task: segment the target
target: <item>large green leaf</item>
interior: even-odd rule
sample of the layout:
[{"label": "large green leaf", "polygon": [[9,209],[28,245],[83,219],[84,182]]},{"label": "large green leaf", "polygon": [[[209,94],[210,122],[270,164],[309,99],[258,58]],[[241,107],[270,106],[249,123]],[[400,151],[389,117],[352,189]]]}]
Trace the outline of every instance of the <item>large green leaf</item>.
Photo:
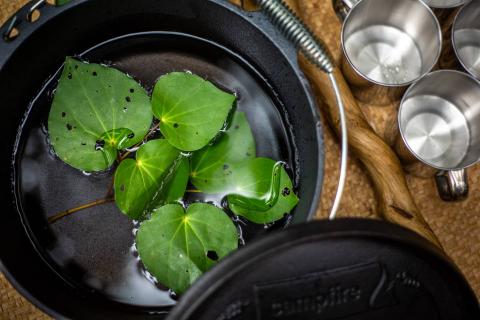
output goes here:
[{"label": "large green leaf", "polygon": [[91,172],[104,170],[111,166],[115,160],[119,149],[132,146],[142,140],[149,129],[152,121],[152,114],[148,95],[144,89],[134,80],[118,70],[101,65],[86,63],[67,57],[65,62],[63,71],[58,84],[48,119],[48,129],[51,143],[57,155],[65,162],[78,169]]},{"label": "large green leaf", "polygon": [[207,145],[219,132],[223,127],[235,100],[235,96],[219,89],[209,82],[194,74],[178,72],[173,72],[161,77],[156,84],[152,96],[152,109],[154,114],[160,121],[160,130],[167,140],[174,146],[183,151],[193,151],[198,150]]},{"label": "large green leaf", "polygon": [[142,219],[148,211],[160,204],[176,201],[183,197],[188,180],[189,170],[189,164],[187,159],[181,155],[179,150],[170,145],[165,139],[156,139],[148,142],[138,149],[136,155],[136,159],[126,159],[122,161],[116,171],[114,183],[115,191],[115,200],[118,207],[121,211],[133,219]]},{"label": "large green leaf", "polygon": [[235,163],[246,159],[255,157],[255,143],[254,138],[245,114],[241,112],[236,112],[229,128],[214,145],[210,145],[194,153],[191,159],[191,181],[195,187],[205,193],[217,193],[224,192],[228,177],[230,174],[230,167]]},{"label": "large green leaf", "polygon": [[239,205],[237,203],[238,196],[255,199],[264,200],[266,204],[272,196],[272,181],[276,181],[272,177],[272,173],[275,173],[275,169],[276,162],[270,159],[264,158],[257,158],[246,160],[234,165],[229,183],[227,187],[228,193],[227,200],[229,207],[235,214],[243,216],[249,220],[256,223],[266,223],[273,222],[280,219],[294,208],[298,202],[298,197],[294,194],[292,182],[284,168],[280,169],[280,192],[276,201],[269,210],[261,210],[255,206]]},{"label": "large green leaf", "polygon": [[161,190],[162,192],[157,194],[152,200],[149,208],[155,208],[162,204],[172,203],[176,203],[182,200],[185,194],[189,178],[190,170],[190,164],[188,158],[181,156],[179,160],[176,160],[181,161],[171,168],[172,172],[168,178],[164,179],[165,186]]},{"label": "large green leaf", "polygon": [[204,272],[229,253],[238,247],[238,233],[235,226],[229,217],[221,210],[210,204],[194,203],[188,207],[186,213],[182,205],[172,204],[157,208],[152,215],[151,219],[142,223],[136,237],[137,247],[141,259],[148,271],[156,277],[158,281],[178,293],[182,293]]}]

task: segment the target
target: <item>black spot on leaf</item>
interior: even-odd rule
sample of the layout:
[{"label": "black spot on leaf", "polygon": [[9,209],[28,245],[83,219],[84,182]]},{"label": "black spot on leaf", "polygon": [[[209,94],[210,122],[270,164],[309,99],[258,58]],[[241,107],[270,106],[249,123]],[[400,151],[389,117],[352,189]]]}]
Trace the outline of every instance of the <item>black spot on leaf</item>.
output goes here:
[{"label": "black spot on leaf", "polygon": [[128,102],[131,102],[131,98],[128,96],[126,98],[125,96],[125,100]]},{"label": "black spot on leaf", "polygon": [[239,129],[239,125],[235,125],[234,129],[235,127],[235,129]]},{"label": "black spot on leaf", "polygon": [[223,170],[227,170],[229,167],[229,165],[228,164],[224,164],[223,166]]},{"label": "black spot on leaf", "polygon": [[215,261],[217,261],[219,258],[217,252],[213,250],[209,250],[207,253],[207,257],[212,260]]},{"label": "black spot on leaf", "polygon": [[95,146],[95,150],[102,150],[104,148],[105,144],[105,140],[97,140]]},{"label": "black spot on leaf", "polygon": [[66,113],[64,112],[61,113],[62,118],[64,118],[66,115]]},{"label": "black spot on leaf", "polygon": [[67,76],[68,79],[71,80],[73,78],[72,73],[69,73]]},{"label": "black spot on leaf", "polygon": [[123,192],[125,191],[125,186],[122,184],[120,187],[120,191]]},{"label": "black spot on leaf", "polygon": [[179,127],[178,123],[174,123],[173,126],[174,128],[178,128]]},{"label": "black spot on leaf", "polygon": [[73,128],[71,124],[67,123],[66,126],[69,131],[73,129],[71,128]]},{"label": "black spot on leaf", "polygon": [[136,91],[132,88],[128,91],[130,91],[130,93],[134,93]]},{"label": "black spot on leaf", "polygon": [[127,138],[131,139],[135,136],[134,133],[132,133],[128,135]]},{"label": "black spot on leaf", "polygon": [[92,74],[93,76],[97,76],[97,72],[93,71]]},{"label": "black spot on leaf", "polygon": [[286,197],[286,196],[290,195],[291,192],[289,188],[287,187],[285,187],[282,191],[282,195]]},{"label": "black spot on leaf", "polygon": [[83,142],[82,141],[81,145],[84,146],[87,144]]}]

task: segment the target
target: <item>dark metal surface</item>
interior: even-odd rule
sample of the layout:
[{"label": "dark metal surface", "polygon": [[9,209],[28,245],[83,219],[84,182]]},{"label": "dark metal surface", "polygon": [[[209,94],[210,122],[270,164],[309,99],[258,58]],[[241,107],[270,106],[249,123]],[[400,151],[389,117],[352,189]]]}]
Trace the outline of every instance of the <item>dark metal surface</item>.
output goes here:
[{"label": "dark metal surface", "polygon": [[404,228],[385,222],[363,219],[340,219],[333,221],[318,221],[292,227],[285,231],[260,240],[252,246],[239,250],[208,273],[183,297],[167,319],[172,320],[206,320],[215,319],[260,320],[271,319],[294,320],[326,319],[365,320],[387,319],[396,320],[454,320],[480,319],[480,310],[475,296],[458,269],[434,246],[418,235]]}]

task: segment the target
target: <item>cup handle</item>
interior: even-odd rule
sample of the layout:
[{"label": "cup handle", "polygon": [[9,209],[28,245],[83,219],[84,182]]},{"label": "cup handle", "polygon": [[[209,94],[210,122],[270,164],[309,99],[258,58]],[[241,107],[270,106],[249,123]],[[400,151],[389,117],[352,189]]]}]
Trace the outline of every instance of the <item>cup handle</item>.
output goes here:
[{"label": "cup handle", "polygon": [[344,21],[348,13],[360,0],[332,0],[333,7],[337,15],[342,22]]},{"label": "cup handle", "polygon": [[468,195],[468,183],[467,172],[465,168],[460,170],[448,171],[440,171],[436,174],[435,178],[436,182],[437,190],[442,200],[447,201],[459,201],[465,199]]}]

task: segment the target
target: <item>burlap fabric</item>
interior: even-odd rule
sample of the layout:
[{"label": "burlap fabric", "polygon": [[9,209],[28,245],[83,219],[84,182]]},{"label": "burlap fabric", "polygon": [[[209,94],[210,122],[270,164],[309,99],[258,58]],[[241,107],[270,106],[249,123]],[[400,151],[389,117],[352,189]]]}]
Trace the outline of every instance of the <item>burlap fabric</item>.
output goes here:
[{"label": "burlap fabric", "polygon": [[[450,257],[455,261],[467,278],[480,298],[480,165],[469,169],[469,177],[471,188],[470,196],[466,201],[457,203],[445,203],[438,198],[433,180],[416,177],[409,175],[407,179],[416,202],[426,219],[442,243]],[[363,169],[356,159],[352,158],[349,164],[349,170],[345,193],[339,212],[339,216],[374,217],[374,210],[376,203],[375,196],[370,182]],[[298,9],[309,25],[326,43],[336,58],[340,56],[340,47],[339,40],[340,24],[333,13],[330,0],[298,0]],[[28,302],[8,282],[0,273],[0,319],[49,319],[45,315]],[[322,218],[327,216],[335,193],[339,162],[338,145],[332,131],[326,126],[325,131],[325,146],[326,150],[325,177],[321,202],[317,217]],[[378,107],[366,105],[361,105],[371,124],[380,135],[387,139],[391,139],[392,135],[391,127],[395,122],[397,105]],[[29,1],[26,0],[0,0],[0,24],[23,5]]]}]

